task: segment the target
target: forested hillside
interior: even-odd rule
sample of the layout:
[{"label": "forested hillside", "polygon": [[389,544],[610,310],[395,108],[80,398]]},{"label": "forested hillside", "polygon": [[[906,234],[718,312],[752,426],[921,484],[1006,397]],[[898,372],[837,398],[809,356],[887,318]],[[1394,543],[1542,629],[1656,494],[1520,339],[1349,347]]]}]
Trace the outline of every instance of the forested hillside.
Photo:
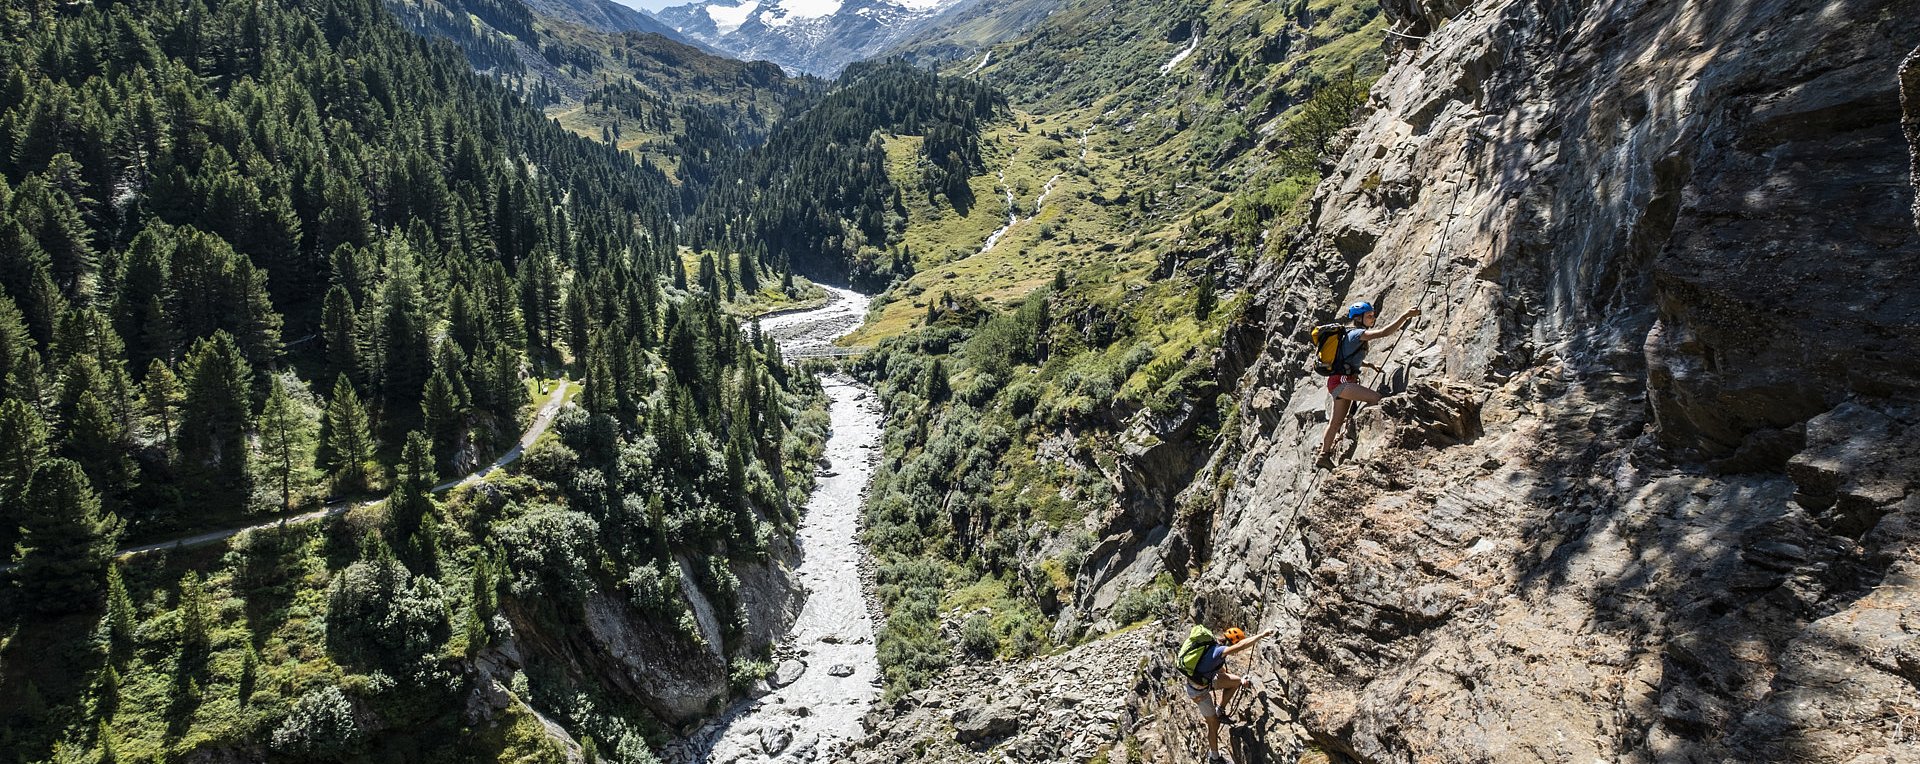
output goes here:
[{"label": "forested hillside", "polygon": [[[374,0],[263,3],[157,0],[86,6],[8,3],[0,43],[0,539],[10,558],[0,653],[0,749],[18,761],[222,757],[331,760],[376,751],[403,760],[558,759],[530,708],[587,732],[609,760],[644,761],[664,727],[725,696],[731,670],[753,664],[778,626],[741,608],[738,583],[782,552],[822,432],[811,381],[787,374],[774,349],[721,314],[717,295],[687,287],[672,220],[680,194],[657,169],[563,129],[492,80],[473,74],[469,54],[408,32]],[[372,499],[331,521],[244,533],[223,550],[163,552],[116,563],[115,547],[317,507],[325,496]],[[437,497],[432,486],[485,465],[515,442],[535,402],[557,405],[567,377],[585,384],[517,478],[493,477]],[[672,686],[590,667],[625,659],[607,628],[650,645]],[[690,602],[711,602],[721,615],[718,633],[691,618]],[[577,639],[591,616],[601,639]]]},{"label": "forested hillside", "polygon": [[[712,167],[726,157],[761,143],[776,120],[823,88],[824,83],[808,77],[787,77],[776,64],[728,59],[654,32],[583,23],[570,1],[524,5],[518,0],[386,0],[387,7],[415,32],[455,42],[477,71],[490,75],[579,134],[628,150],[686,182],[681,201],[691,208],[711,178]],[[639,13],[601,0],[626,15]],[[579,3],[593,11],[591,0]]]},{"label": "forested hillside", "polygon": [[[903,195],[910,194],[956,208],[971,208],[974,202],[967,179],[982,170],[978,138],[983,124],[1005,114],[1004,98],[991,89],[961,79],[940,77],[894,60],[849,66],[832,91],[777,126],[765,144],[715,172],[718,181],[691,218],[689,238],[702,247],[751,253],[763,264],[850,279],[856,286],[883,287],[894,275],[911,271],[912,255],[897,247],[906,225]],[[883,136],[890,133],[925,135],[923,170],[914,177],[890,176]]]}]

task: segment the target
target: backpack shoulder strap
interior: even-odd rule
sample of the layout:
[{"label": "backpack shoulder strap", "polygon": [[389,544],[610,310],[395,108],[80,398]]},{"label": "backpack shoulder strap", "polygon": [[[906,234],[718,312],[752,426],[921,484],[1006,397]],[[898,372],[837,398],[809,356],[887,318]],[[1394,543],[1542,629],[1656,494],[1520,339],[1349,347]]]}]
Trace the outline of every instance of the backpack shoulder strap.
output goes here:
[{"label": "backpack shoulder strap", "polygon": [[1359,352],[1365,342],[1364,337],[1365,329],[1356,327],[1339,334],[1340,343],[1333,364],[1337,367]]}]

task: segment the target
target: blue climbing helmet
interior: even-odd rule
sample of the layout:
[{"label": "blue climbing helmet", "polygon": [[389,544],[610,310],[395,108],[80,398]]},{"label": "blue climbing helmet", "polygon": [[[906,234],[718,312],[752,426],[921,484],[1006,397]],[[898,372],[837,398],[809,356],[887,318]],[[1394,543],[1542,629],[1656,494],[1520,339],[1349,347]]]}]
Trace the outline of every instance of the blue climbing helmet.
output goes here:
[{"label": "blue climbing helmet", "polygon": [[1348,308],[1347,315],[1349,320],[1356,319],[1367,313],[1375,312],[1375,309],[1371,302],[1361,301],[1355,303]]}]

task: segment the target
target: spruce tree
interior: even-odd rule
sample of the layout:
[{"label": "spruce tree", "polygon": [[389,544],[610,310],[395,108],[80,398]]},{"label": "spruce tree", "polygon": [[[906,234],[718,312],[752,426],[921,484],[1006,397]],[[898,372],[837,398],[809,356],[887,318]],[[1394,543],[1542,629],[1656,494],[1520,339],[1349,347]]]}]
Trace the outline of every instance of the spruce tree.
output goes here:
[{"label": "spruce tree", "polygon": [[10,298],[0,290],[0,398],[30,398],[38,395],[39,360],[34,341],[28,331],[24,316]]},{"label": "spruce tree", "polygon": [[756,264],[751,254],[742,249],[737,255],[737,262],[735,270],[742,290],[750,294],[758,292],[760,288],[759,276]]},{"label": "spruce tree", "polygon": [[321,340],[329,369],[333,374],[361,376],[362,370],[357,311],[346,288],[336,284],[326,293],[322,310]]},{"label": "spruce tree", "polygon": [[429,329],[425,303],[410,252],[404,243],[397,240],[389,243],[388,252],[393,259],[388,281],[381,297],[384,313],[381,328],[384,345],[379,383],[383,399],[388,403],[417,403],[431,369],[431,350],[428,334]]},{"label": "spruce tree", "polygon": [[104,619],[111,653],[115,658],[123,658],[130,653],[134,632],[137,625],[137,612],[126,589],[119,565],[109,565],[107,583],[107,611]]},{"label": "spruce tree", "polygon": [[950,393],[948,373],[942,359],[936,358],[928,370],[921,393],[929,404],[938,404],[945,401]]},{"label": "spruce tree", "polygon": [[66,424],[62,454],[80,464],[89,476],[93,485],[102,486],[108,510],[123,514],[124,500],[132,491],[137,481],[137,468],[130,455],[131,448],[126,433],[103,401],[91,391],[82,392],[71,421]]},{"label": "spruce tree", "polygon": [[419,527],[422,521],[432,510],[431,491],[435,477],[432,462],[430,441],[424,433],[415,431],[408,434],[403,448],[393,491],[388,500],[390,522],[402,539],[409,538]]},{"label": "spruce tree", "polygon": [[11,574],[26,606],[44,613],[82,612],[98,606],[105,592],[107,573],[121,529],[119,518],[104,512],[80,465],[68,459],[52,458],[39,465],[27,485],[18,565]]},{"label": "spruce tree", "polygon": [[180,584],[178,615],[180,626],[182,657],[190,660],[204,658],[211,643],[211,625],[210,603],[198,572],[189,570],[182,578]]},{"label": "spruce tree", "polygon": [[1194,305],[1194,315],[1197,320],[1204,321],[1210,316],[1217,304],[1217,297],[1215,284],[1213,276],[1209,273],[1202,276],[1199,282]]},{"label": "spruce tree", "polygon": [[464,416],[458,395],[445,369],[441,368],[434,371],[423,392],[421,405],[425,429],[429,436],[433,462],[437,466],[452,466],[465,429]]}]

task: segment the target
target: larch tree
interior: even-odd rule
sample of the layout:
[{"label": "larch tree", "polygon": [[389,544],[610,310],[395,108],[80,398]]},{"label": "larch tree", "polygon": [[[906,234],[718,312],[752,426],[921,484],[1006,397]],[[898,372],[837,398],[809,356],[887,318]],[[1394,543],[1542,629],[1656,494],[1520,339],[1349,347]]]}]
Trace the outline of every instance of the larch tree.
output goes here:
[{"label": "larch tree", "polygon": [[160,428],[163,444],[171,446],[174,438],[179,408],[183,400],[183,388],[178,378],[164,362],[156,358],[149,365],[142,383],[146,412]]},{"label": "larch tree", "polygon": [[257,453],[254,462],[263,486],[273,492],[279,511],[291,511],[310,494],[315,481],[316,417],[310,406],[292,388],[298,381],[289,382],[280,375],[271,378],[269,394],[257,423]]},{"label": "larch tree", "polygon": [[373,456],[374,444],[368,414],[347,375],[341,374],[337,379],[325,416],[320,454],[321,462],[336,490],[344,493],[362,491],[369,487],[370,465]]}]

